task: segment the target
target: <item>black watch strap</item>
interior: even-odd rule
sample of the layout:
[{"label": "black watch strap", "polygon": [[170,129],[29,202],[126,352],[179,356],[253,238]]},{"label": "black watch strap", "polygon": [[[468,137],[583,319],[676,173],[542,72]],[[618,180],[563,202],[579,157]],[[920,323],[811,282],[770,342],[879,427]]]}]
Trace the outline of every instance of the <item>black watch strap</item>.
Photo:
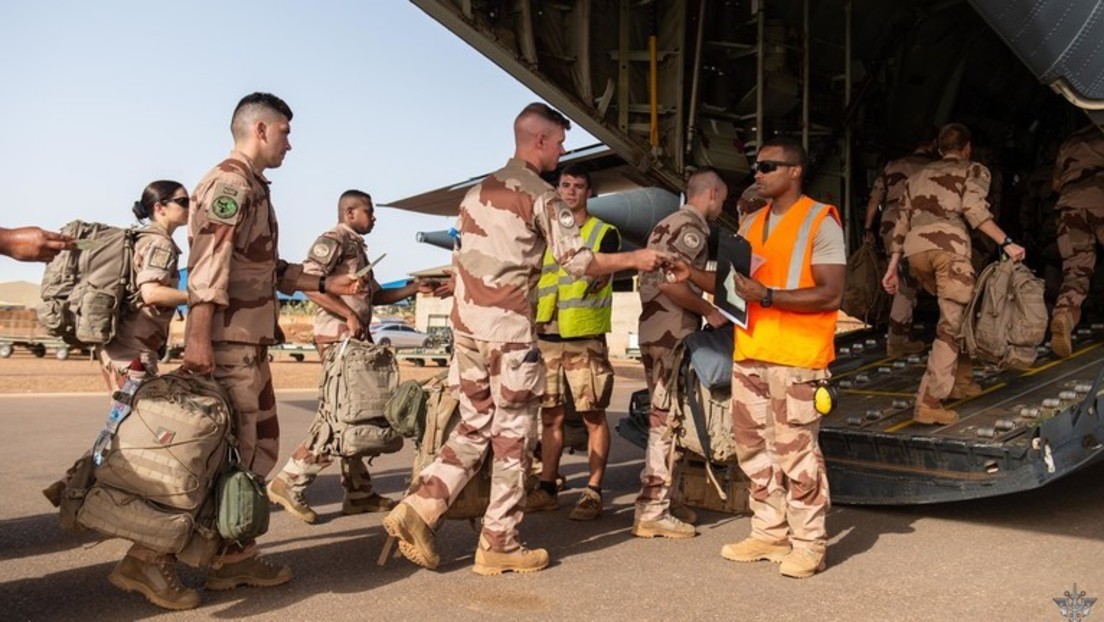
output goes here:
[{"label": "black watch strap", "polygon": [[764,297],[760,301],[760,306],[765,308],[771,306],[773,302],[773,289],[767,287]]},{"label": "black watch strap", "polygon": [[324,294],[326,293],[326,282],[327,276],[320,276],[318,284],[318,292]]},{"label": "black watch strap", "polygon": [[1000,247],[1003,249],[1009,245],[1014,243],[1011,237],[1007,236],[1006,236],[1004,240],[1000,243]]}]

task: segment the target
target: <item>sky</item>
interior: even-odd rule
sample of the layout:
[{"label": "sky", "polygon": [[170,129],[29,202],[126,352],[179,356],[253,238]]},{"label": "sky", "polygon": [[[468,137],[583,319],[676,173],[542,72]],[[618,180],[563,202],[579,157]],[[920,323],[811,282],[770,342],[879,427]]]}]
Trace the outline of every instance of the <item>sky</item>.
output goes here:
[{"label": "sky", "polygon": [[[149,181],[173,178],[190,189],[233,148],[228,121],[239,98],[253,91],[271,91],[287,101],[293,111],[291,150],[281,168],[267,172],[280,225],[280,255],[290,261],[301,261],[316,236],[336,224],[338,194],[351,187],[369,192],[378,206],[495,170],[513,153],[511,122],[521,107],[540,98],[413,5],[401,0],[295,2],[290,0],[174,3],[105,1],[4,2],[0,14],[0,226],[38,225],[56,230],[74,218],[123,226],[135,222],[129,209]],[[375,274],[380,283],[403,277],[408,272],[448,263],[449,253],[414,241],[415,232],[449,228],[454,220],[378,207],[376,227],[366,238],[371,258],[388,253]],[[0,281],[40,281],[43,266],[0,258]],[[568,135],[566,149],[590,145],[597,141],[576,126]],[[186,230],[181,227],[174,238],[187,255]]]}]

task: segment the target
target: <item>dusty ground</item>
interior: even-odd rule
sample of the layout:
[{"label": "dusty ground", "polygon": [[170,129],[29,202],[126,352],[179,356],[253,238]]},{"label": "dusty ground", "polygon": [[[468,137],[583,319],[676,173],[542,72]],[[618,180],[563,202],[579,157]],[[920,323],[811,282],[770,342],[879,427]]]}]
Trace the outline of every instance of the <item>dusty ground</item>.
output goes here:
[{"label": "dusty ground", "polygon": [[[27,352],[19,350],[10,358],[0,360],[0,394],[25,393],[105,392],[105,386],[97,363],[87,358],[75,357],[63,362],[50,357],[36,358]],[[297,389],[316,388],[321,374],[320,361],[312,354],[304,362],[297,362],[284,354],[276,353],[272,365],[276,389]],[[426,379],[446,369],[438,366],[418,367],[404,361],[400,365],[402,379]],[[614,365],[619,379],[643,380],[642,364],[633,360],[615,360]],[[162,367],[163,372],[177,368],[178,360]]]}]

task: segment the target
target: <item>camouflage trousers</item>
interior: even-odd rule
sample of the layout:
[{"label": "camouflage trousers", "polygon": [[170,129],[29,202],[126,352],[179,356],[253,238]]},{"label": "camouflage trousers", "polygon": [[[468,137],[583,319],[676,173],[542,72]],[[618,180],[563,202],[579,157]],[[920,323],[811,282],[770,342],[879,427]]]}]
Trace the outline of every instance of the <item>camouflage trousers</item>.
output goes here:
[{"label": "camouflage trousers", "polygon": [[282,479],[292,491],[302,494],[321,472],[332,464],[335,458],[339,458],[341,473],[341,483],[348,500],[354,502],[371,497],[374,493],[368,468],[364,458],[358,457],[353,458],[333,456],[329,448],[322,445],[320,429],[326,423],[316,416],[306,439],[298,445],[285,465],[276,477]]},{"label": "camouflage trousers", "polygon": [[215,342],[214,347],[215,366],[213,376],[226,390],[237,413],[237,433],[242,464],[265,479],[276,465],[279,449],[279,427],[276,410],[276,403],[266,346],[226,342]]},{"label": "camouflage trousers", "polygon": [[[898,291],[893,297],[890,309],[888,335],[890,339],[907,340],[910,334],[917,297],[917,285],[910,271],[898,271]],[[896,207],[884,211],[880,227],[880,233],[885,249],[890,249],[898,212]]]},{"label": "camouflage trousers", "polygon": [[1080,320],[1081,306],[1087,296],[1096,260],[1096,243],[1104,244],[1104,215],[1097,210],[1063,206],[1058,212],[1058,230],[1057,245],[1062,258],[1062,273],[1063,279],[1054,312],[1063,311],[1070,313],[1075,326]]},{"label": "camouflage trousers", "polygon": [[564,405],[569,390],[576,410],[582,412],[602,410],[608,407],[613,389],[614,371],[609,361],[607,345],[602,337],[593,339],[560,341],[539,340],[538,344],[546,367],[546,382],[541,406],[546,408]]},{"label": "camouflage trousers", "polygon": [[937,297],[940,315],[936,328],[936,336],[928,358],[926,371],[921,381],[917,395],[917,403],[937,408],[950,393],[956,383],[969,382],[970,362],[964,355],[960,366],[960,351],[958,341],[966,307],[972,297],[975,284],[975,275],[970,259],[949,251],[926,251],[909,256],[910,268],[922,286]]},{"label": "camouflage trousers", "polygon": [[405,500],[430,527],[436,526],[441,517],[470,479],[477,473],[490,450],[493,461],[489,504],[483,519],[480,541],[494,551],[509,552],[520,547],[517,528],[524,515],[525,494],[524,481],[530,469],[536,434],[536,423],[545,380],[545,367],[536,343],[511,343],[482,341],[458,334],[454,340],[454,351],[448,377],[450,389],[458,397],[461,420],[434,461],[419,474],[416,489]]},{"label": "camouflage trousers", "polygon": [[669,464],[673,440],[668,423],[670,404],[667,388],[673,365],[673,349],[649,345],[641,345],[641,357],[645,370],[645,378],[651,398],[651,407],[648,417],[649,430],[643,470],[640,475],[641,489],[635,502],[635,519],[642,521],[652,521],[660,519],[669,512],[673,474]]},{"label": "camouflage trousers", "polygon": [[816,381],[830,376],[827,369],[817,370],[773,365],[752,361],[741,361],[733,364],[732,413],[739,466],[749,478],[749,506],[753,513],[751,520],[751,536],[761,541],[778,544],[789,542],[796,549],[802,548],[822,553],[828,546],[825,519],[830,502],[825,463],[818,441],[820,418],[813,405]]}]

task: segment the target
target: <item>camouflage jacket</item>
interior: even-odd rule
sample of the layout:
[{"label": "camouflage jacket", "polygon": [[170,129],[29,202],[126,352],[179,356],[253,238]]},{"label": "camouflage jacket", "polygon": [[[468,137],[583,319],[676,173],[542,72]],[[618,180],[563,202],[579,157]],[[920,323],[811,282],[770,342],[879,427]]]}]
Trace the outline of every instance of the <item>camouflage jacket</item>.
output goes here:
[{"label": "camouflage jacket", "polygon": [[986,199],[989,191],[990,173],[984,165],[955,157],[947,157],[929,164],[909,178],[906,183],[899,216],[894,229],[891,253],[900,252],[906,257],[929,250],[949,251],[970,258],[972,253],[969,228],[975,228],[992,218]]},{"label": "camouflage jacket", "polygon": [[928,154],[923,152],[915,152],[887,162],[875,180],[871,190],[871,199],[883,205],[882,218],[884,222],[896,222],[900,202],[904,192],[905,183],[910,177],[932,161]]},{"label": "camouflage jacket", "polygon": [[459,246],[452,255],[455,276],[454,303],[451,318],[455,333],[486,341],[528,343],[535,341],[535,305],[545,249],[550,246],[558,264],[573,277],[581,277],[594,256],[581,239],[572,211],[526,161],[513,158],[501,169],[491,174],[469,191],[461,202],[458,220]]},{"label": "camouflage jacket", "polygon": [[[356,273],[368,265],[367,249],[363,237],[342,223],[319,236],[312,245],[302,269],[305,273],[320,276]],[[362,280],[365,285],[360,294],[340,296],[341,300],[351,308],[363,326],[368,327],[372,319],[372,297],[380,288],[372,271]],[[325,342],[339,341],[348,335],[348,328],[344,318],[319,307],[314,324],[314,337],[316,341]]]},{"label": "camouflage jacket", "polygon": [[[129,311],[117,328],[115,337],[103,349],[111,359],[118,361],[134,360],[142,351],[157,352],[166,344],[172,319],[176,311],[176,307],[164,307],[144,304],[139,296],[137,305]],[[158,283],[176,289],[179,284],[178,260],[181,251],[163,227],[155,222],[146,227],[135,243],[132,268],[135,286],[140,290],[141,286],[148,283]]]},{"label": "camouflage jacket", "polygon": [[189,304],[212,303],[215,307],[211,330],[211,341],[271,345],[279,342],[277,290],[293,294],[296,279],[302,272],[302,266],[290,263],[278,279],[278,225],[270,197],[268,180],[254,171],[248,157],[235,150],[229,157],[206,174],[193,192],[189,217],[189,242],[190,246],[188,284]]},{"label": "camouflage jacket", "polygon": [[[639,342],[641,346],[656,346],[674,348],[678,341],[701,327],[701,319],[699,315],[683,308],[660,292],[662,270],[639,275],[638,285],[642,308],[639,323]],[[708,257],[709,224],[693,207],[684,206],[680,210],[668,216],[654,226],[648,238],[647,247],[656,250],[680,255],[697,268],[704,270]],[[688,281],[688,285],[697,296],[702,291]]]},{"label": "camouflage jacket", "polygon": [[1058,209],[1067,208],[1091,209],[1098,213],[1104,213],[1104,133],[1092,125],[1075,133],[1061,145],[1056,160],[1055,185],[1060,193],[1057,205]]}]

